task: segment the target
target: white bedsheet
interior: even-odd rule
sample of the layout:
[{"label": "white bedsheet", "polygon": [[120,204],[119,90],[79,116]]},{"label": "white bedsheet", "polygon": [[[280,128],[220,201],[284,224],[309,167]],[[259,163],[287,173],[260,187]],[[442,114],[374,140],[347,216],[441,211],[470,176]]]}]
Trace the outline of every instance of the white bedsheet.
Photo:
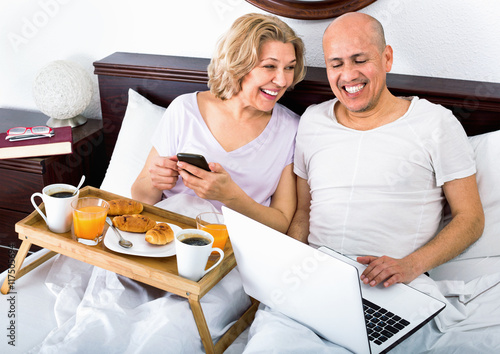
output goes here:
[{"label": "white bedsheet", "polygon": [[[0,353],[67,353],[100,352],[104,348],[111,353],[147,353],[165,352],[178,353],[203,353],[202,345],[186,300],[114,274],[62,256],[57,256],[15,282],[15,328],[15,347],[8,344],[9,339],[4,335],[0,343]],[[429,287],[436,297],[438,288],[446,292],[447,310],[439,319],[428,324],[392,351],[398,353],[500,353],[500,273],[493,271],[500,268],[500,258],[478,261],[484,269],[478,271],[488,274],[466,281],[455,279],[451,281],[439,279],[439,274],[445,278],[452,278],[453,269],[471,273],[471,261],[463,262],[440,269],[437,275],[436,287],[430,279],[424,278],[413,285],[422,289]],[[308,329],[285,317],[261,306],[249,333],[250,342],[244,332],[227,351],[227,354],[267,352],[306,353],[346,353],[345,349],[324,341]],[[238,272],[233,272],[201,300],[212,334],[217,338],[237,315],[249,305],[248,299],[242,292]],[[7,294],[0,303],[1,325],[5,332],[9,325],[8,315],[10,307]],[[227,298],[236,299],[240,306],[233,307],[228,305]],[[46,251],[42,251],[27,258],[28,263]],[[228,313],[219,311],[223,305],[229,309]],[[301,338],[292,342],[290,338]]]},{"label": "white bedsheet", "polygon": [[[66,353],[101,352],[105,348],[107,353],[153,353],[158,352],[187,353],[202,353],[203,349],[195,323],[186,299],[134,281],[111,272],[62,256],[57,256],[47,276],[45,283],[55,297],[54,312],[57,325],[40,344],[29,353]],[[233,270],[221,282],[202,298],[201,302],[213,339],[217,340],[250,304],[250,299],[243,293],[237,270]]]},{"label": "white bedsheet", "polygon": [[[56,256],[15,282],[16,294],[4,295],[0,304],[4,333],[8,327],[10,304],[7,300],[13,295],[16,297],[15,316],[15,338],[14,345],[9,344],[10,339],[3,336],[0,345],[0,353],[97,353],[101,352],[112,353],[204,353],[203,348],[187,300],[104,270],[64,256]],[[203,297],[201,303],[213,338],[217,340],[233,322],[250,304],[249,298],[244,294],[237,270],[233,270],[219,284]],[[246,341],[246,335],[241,335],[225,353],[232,354],[242,353]],[[26,264],[46,252],[42,251],[27,258]]]},{"label": "white bedsheet", "polygon": [[[51,266],[51,260],[36,268],[26,275],[15,281],[13,293],[5,295],[0,294],[0,326],[1,330],[0,343],[0,353],[24,353],[35,345],[43,340],[56,324],[54,313],[54,306],[55,298],[49,290],[43,283],[46,275]],[[29,263],[47,252],[46,250],[42,250],[26,258],[24,265]],[[10,325],[12,319],[14,322],[13,338],[9,338],[10,332],[6,330]],[[4,280],[7,274],[7,270],[0,275],[0,282]],[[15,299],[12,303],[8,300]],[[8,316],[13,313],[13,317]],[[12,344],[8,343],[13,340]]]}]

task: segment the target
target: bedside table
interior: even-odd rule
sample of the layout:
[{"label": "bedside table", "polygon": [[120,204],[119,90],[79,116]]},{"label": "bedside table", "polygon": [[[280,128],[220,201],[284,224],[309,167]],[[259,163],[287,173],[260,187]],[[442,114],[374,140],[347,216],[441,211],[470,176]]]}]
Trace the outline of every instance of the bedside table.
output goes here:
[{"label": "bedside table", "polygon": [[[76,186],[82,175],[86,176],[85,185],[99,187],[104,177],[106,165],[104,142],[104,136],[102,130],[102,120],[96,119],[89,119],[84,125],[73,128],[73,154],[29,158],[9,159],[0,159],[0,272],[8,268],[11,257],[17,250],[21,243],[14,229],[14,224],[27,216],[34,210],[30,200],[31,195],[35,192],[40,192],[44,186],[55,183],[68,183]],[[4,132],[11,127],[45,125],[49,118],[42,113],[12,109],[0,109],[0,131]]]}]

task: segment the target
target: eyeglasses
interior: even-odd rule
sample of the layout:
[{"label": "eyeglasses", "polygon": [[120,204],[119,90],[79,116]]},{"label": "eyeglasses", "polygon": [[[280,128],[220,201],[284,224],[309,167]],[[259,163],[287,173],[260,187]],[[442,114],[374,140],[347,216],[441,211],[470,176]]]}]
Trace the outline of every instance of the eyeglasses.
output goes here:
[{"label": "eyeglasses", "polygon": [[39,138],[50,137],[54,135],[53,129],[47,126],[36,126],[32,127],[16,127],[12,128],[7,131],[7,135],[5,139],[10,141],[19,140],[34,139]]}]

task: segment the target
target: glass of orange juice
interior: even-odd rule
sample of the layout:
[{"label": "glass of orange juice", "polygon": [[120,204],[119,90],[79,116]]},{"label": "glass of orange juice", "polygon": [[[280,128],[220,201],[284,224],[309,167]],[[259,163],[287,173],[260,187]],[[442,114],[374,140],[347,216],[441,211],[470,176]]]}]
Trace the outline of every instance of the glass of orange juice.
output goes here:
[{"label": "glass of orange juice", "polygon": [[86,197],[75,200],[71,203],[73,214],[73,230],[78,242],[88,245],[96,245],[103,239],[103,231],[108,210],[109,210],[109,204],[103,199],[92,197]]},{"label": "glass of orange juice", "polygon": [[219,248],[224,250],[228,237],[228,233],[226,225],[224,223],[224,219],[222,213],[212,212],[206,212],[199,214],[196,218],[197,228],[205,231],[209,233],[214,237],[213,248]]}]

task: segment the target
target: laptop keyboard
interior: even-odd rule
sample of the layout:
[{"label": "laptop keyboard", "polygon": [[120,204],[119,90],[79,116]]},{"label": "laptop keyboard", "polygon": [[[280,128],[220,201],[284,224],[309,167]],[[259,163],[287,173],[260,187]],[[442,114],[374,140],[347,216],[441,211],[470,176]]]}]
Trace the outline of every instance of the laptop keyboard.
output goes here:
[{"label": "laptop keyboard", "polygon": [[386,341],[391,337],[410,324],[410,322],[379,306],[374,304],[363,298],[363,304],[369,340],[375,344],[380,345]]}]

